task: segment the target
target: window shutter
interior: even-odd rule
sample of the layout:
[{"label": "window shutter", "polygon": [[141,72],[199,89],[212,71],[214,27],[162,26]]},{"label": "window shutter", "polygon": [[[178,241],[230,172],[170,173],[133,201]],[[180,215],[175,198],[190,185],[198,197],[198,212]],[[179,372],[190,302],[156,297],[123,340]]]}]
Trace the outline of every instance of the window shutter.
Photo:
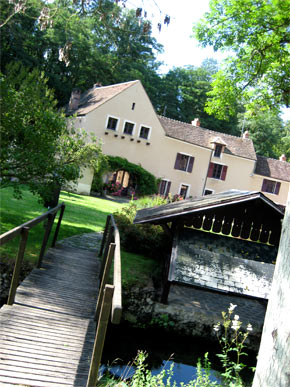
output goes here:
[{"label": "window shutter", "polygon": [[187,172],[191,173],[193,168],[194,158],[195,157],[190,157],[189,160],[187,171]]},{"label": "window shutter", "polygon": [[167,186],[166,193],[165,191],[165,196],[168,196],[170,190],[171,184],[170,180],[169,182],[168,180]]},{"label": "window shutter", "polygon": [[262,188],[261,187],[262,192],[266,192],[267,184],[267,180],[265,179],[263,179]]},{"label": "window shutter", "polygon": [[181,155],[180,153],[177,153],[177,155],[175,163],[174,169],[180,169],[180,165]]},{"label": "window shutter", "polygon": [[227,166],[223,166],[221,176],[221,180],[225,180],[226,178],[227,171],[228,167]]},{"label": "window shutter", "polygon": [[212,177],[213,176],[214,164],[215,163],[210,163],[209,166],[208,173],[208,177]]},{"label": "window shutter", "polygon": [[276,182],[275,192],[274,192],[277,196],[279,193],[281,183],[280,182]]}]

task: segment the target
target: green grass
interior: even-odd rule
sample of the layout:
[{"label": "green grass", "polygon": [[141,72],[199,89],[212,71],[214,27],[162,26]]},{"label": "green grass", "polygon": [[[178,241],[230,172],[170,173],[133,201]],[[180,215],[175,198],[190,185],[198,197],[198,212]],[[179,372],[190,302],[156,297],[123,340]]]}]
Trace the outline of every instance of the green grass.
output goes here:
[{"label": "green grass", "polygon": [[[125,205],[119,203],[104,199],[74,194],[61,191],[60,202],[64,202],[66,206],[58,239],[59,240],[78,234],[93,232],[99,232],[103,230],[106,220],[107,215],[114,212]],[[24,190],[22,200],[15,199],[11,188],[6,188],[0,190],[1,196],[1,234],[25,222],[34,218],[47,211],[34,195],[27,190]],[[44,232],[43,222],[30,230],[27,246],[25,254],[25,259],[35,264],[37,260],[41,245]],[[15,238],[3,246],[0,251],[2,259],[14,259],[17,253],[19,238]],[[51,235],[53,235],[53,228]]]},{"label": "green grass", "polygon": [[[65,192],[61,192],[60,199],[60,203],[64,202],[66,206],[58,238],[60,240],[75,235],[92,232],[99,232],[103,230],[106,222],[107,215],[115,212],[125,205],[109,200],[70,193]],[[27,190],[23,190],[23,198],[19,200],[13,197],[13,193],[11,188],[0,189],[1,201],[1,234],[38,216],[47,211],[38,201],[37,197]],[[121,253],[122,263],[122,283],[125,288],[135,285],[146,285],[156,266],[155,261],[149,258],[143,256],[122,251]],[[42,222],[30,230],[24,260],[34,266],[37,262],[45,229]],[[13,261],[16,257],[19,243],[19,238],[15,238],[0,248],[1,260]],[[50,241],[54,233],[55,224],[51,234]]]}]

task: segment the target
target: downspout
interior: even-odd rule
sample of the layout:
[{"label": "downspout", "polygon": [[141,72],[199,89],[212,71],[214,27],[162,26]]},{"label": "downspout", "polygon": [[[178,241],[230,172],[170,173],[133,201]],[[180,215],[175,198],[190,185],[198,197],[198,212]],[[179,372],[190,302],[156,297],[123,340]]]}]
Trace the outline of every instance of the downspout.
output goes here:
[{"label": "downspout", "polygon": [[208,174],[211,161],[214,149],[212,149],[210,155],[208,166],[206,175],[205,180],[204,186],[203,187],[202,196],[204,196],[204,194],[206,186]]}]

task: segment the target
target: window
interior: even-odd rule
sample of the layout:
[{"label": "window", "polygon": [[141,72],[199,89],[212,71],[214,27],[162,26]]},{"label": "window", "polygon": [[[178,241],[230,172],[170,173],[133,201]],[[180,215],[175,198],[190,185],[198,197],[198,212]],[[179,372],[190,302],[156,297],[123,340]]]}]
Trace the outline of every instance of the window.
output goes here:
[{"label": "window", "polygon": [[116,130],[117,128],[118,120],[117,118],[109,117],[108,120],[107,125],[107,129]]},{"label": "window", "polygon": [[136,109],[135,108],[135,102],[133,102],[132,105],[132,110]]},{"label": "window", "polygon": [[227,172],[227,169],[228,167],[224,165],[214,163],[210,163],[208,173],[208,177],[223,180],[225,180]]},{"label": "window", "polygon": [[220,158],[221,156],[222,151],[223,147],[222,145],[218,144],[216,144],[215,147],[214,153],[214,157],[216,157]]},{"label": "window", "polygon": [[125,134],[132,135],[134,130],[134,126],[135,126],[133,123],[129,122],[125,122],[123,133]]},{"label": "window", "polygon": [[210,195],[214,193],[214,191],[209,189],[206,189],[204,193],[204,195]]},{"label": "window", "polygon": [[162,195],[167,196],[169,193],[171,185],[171,182],[168,180],[161,180],[159,184],[159,189],[158,191],[160,195]]},{"label": "window", "polygon": [[189,186],[185,184],[181,184],[179,192],[179,195],[183,197],[184,199],[188,196],[189,190]]},{"label": "window", "polygon": [[187,155],[179,153],[177,153],[177,155],[174,168],[180,170],[191,173],[192,171],[194,161],[194,157]]},{"label": "window", "polygon": [[149,127],[141,126],[139,136],[141,138],[148,139],[149,137],[150,132],[150,128]]},{"label": "window", "polygon": [[262,189],[262,192],[265,192],[278,195],[280,189],[281,183],[276,181],[271,180],[263,179]]}]

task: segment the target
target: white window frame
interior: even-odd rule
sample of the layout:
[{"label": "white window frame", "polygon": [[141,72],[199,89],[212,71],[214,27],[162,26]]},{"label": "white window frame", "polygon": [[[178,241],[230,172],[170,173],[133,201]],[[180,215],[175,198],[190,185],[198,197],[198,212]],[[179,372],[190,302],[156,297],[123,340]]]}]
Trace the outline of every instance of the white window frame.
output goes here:
[{"label": "white window frame", "polygon": [[[144,124],[142,124],[139,126],[138,137],[144,140],[150,140],[151,135],[152,127],[149,126]],[[143,127],[145,127],[149,129],[149,133],[147,139],[146,139],[142,137],[140,137],[141,129]]]},{"label": "white window frame", "polygon": [[181,195],[181,188],[183,185],[188,187],[186,197],[185,195],[185,199],[189,197],[189,193],[191,188],[191,185],[187,183],[180,183],[178,193],[178,195]]},{"label": "white window frame", "polygon": [[[105,130],[110,130],[116,132],[118,131],[120,120],[120,118],[112,115],[108,115],[106,121],[106,125]],[[115,129],[108,128],[109,119],[111,118],[116,119],[117,121],[116,129],[114,130]]]},{"label": "white window frame", "polygon": [[[136,127],[136,123],[132,121],[126,120],[124,120],[124,122],[122,132],[124,135],[133,136],[135,132]],[[133,129],[132,134],[129,134],[124,132],[126,123],[133,124]]]}]

